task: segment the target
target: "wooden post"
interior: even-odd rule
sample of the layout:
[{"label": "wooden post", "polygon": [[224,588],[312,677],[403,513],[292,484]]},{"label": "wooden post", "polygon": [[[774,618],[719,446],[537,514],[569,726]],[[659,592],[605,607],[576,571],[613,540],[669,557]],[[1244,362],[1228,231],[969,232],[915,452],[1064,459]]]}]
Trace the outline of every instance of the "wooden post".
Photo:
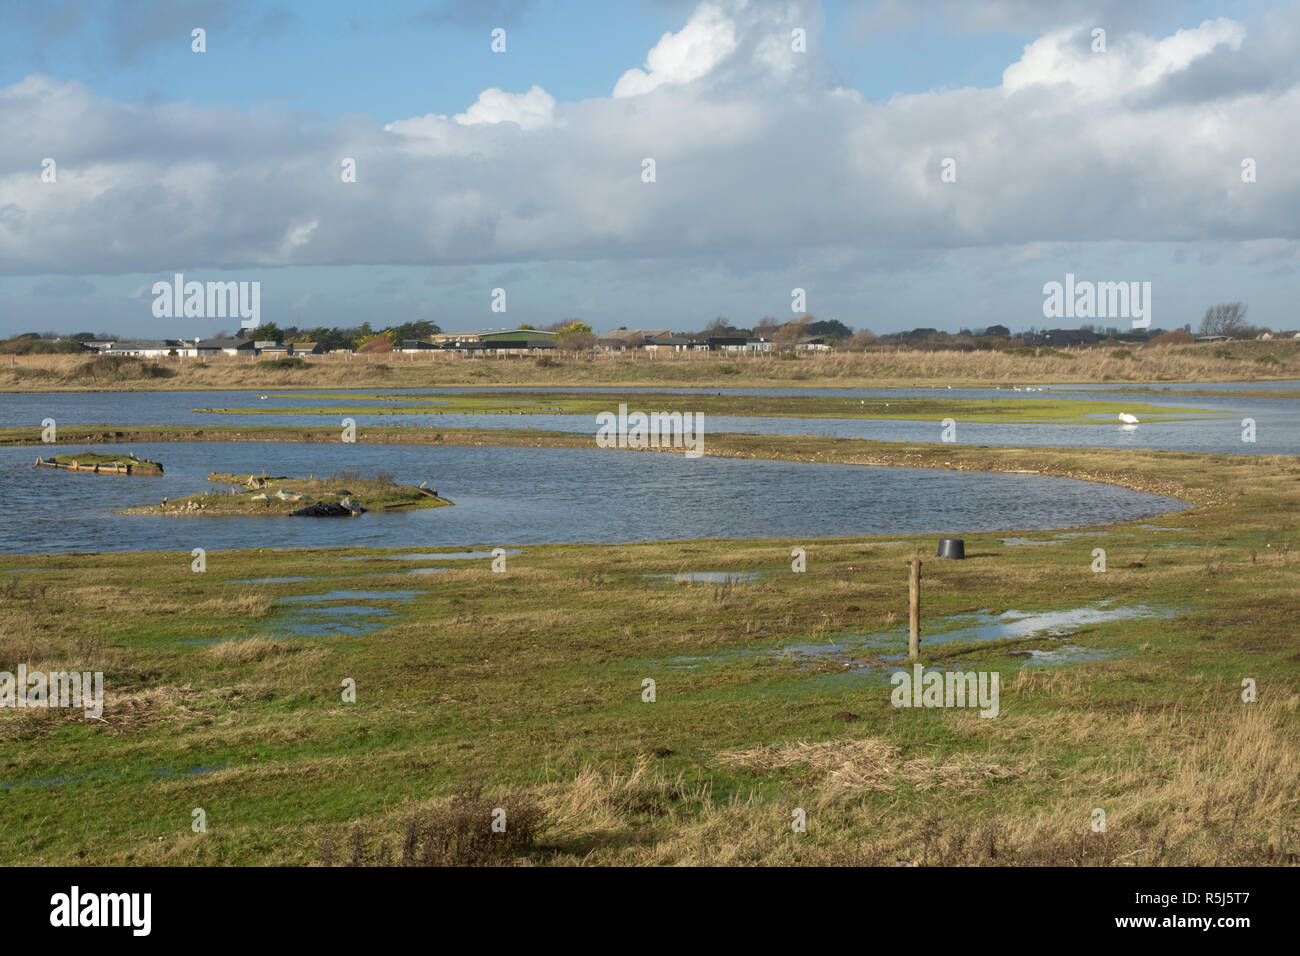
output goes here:
[{"label": "wooden post", "polygon": [[917,558],[908,562],[910,571],[909,580],[909,660],[916,661],[919,655],[920,580],[921,559]]}]

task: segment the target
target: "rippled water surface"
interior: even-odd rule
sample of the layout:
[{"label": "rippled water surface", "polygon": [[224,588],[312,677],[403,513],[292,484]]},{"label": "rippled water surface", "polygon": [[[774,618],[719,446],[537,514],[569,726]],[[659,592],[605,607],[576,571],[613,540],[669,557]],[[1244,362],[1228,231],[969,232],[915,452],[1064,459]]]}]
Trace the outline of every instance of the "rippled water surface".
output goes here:
[{"label": "rippled water surface", "polygon": [[[0,553],[171,550],[328,546],[493,548],[554,542],[620,542],[717,537],[738,538],[924,533],[951,535],[994,530],[1030,530],[1112,522],[1181,509],[1181,502],[1108,485],[1041,476],[742,460],[591,449],[202,442],[141,444],[121,448],[165,463],[165,476],[106,476],[34,467],[36,448],[0,447],[0,496],[13,518],[0,524]],[[389,471],[405,484],[426,481],[455,506],[333,520],[279,517],[195,517],[120,515],[113,511],[209,489],[208,472],[261,472],[272,474],[294,475]],[[449,556],[416,553],[439,562]]]}]

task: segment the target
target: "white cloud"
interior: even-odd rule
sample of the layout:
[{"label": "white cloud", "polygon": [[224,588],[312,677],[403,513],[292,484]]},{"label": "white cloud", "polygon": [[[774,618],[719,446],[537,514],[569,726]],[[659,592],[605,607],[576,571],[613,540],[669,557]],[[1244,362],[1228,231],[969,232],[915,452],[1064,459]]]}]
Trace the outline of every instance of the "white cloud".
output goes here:
[{"label": "white cloud", "polygon": [[490,88],[480,93],[478,100],[463,113],[454,117],[456,122],[467,126],[513,122],[525,130],[533,130],[550,124],[553,119],[556,103],[553,97],[542,88],[534,84],[526,93],[516,94],[508,93],[496,88]]},{"label": "white cloud", "polygon": [[[711,0],[653,48],[644,70],[609,97],[560,103],[539,86],[518,94],[486,89],[462,115],[401,118],[381,128],[354,118],[323,125],[289,113],[113,101],[75,84],[35,76],[0,91],[0,272],[105,274],[351,263],[446,267],[538,260],[774,259],[821,249],[887,250],[1030,245],[1020,254],[1025,264],[1075,242],[1300,239],[1300,131],[1300,86],[1288,44],[1269,44],[1233,21],[1216,20],[1160,38],[1112,31],[1106,54],[1092,54],[1086,30],[1049,34],[1030,44],[997,87],[943,90],[879,101],[842,86],[821,61],[819,6],[813,3]],[[787,58],[782,46],[793,25],[808,28],[809,52]],[[59,183],[42,185],[33,156],[59,157]],[[358,158],[358,182],[340,183],[339,159]],[[1258,183],[1240,182],[1241,158],[1258,159]],[[957,182],[940,183],[940,161],[957,160]],[[641,182],[641,159],[657,160],[657,183]]]},{"label": "white cloud", "polygon": [[1107,98],[1149,87],[1177,72],[1221,46],[1237,52],[1246,38],[1242,24],[1223,18],[1205,21],[1195,29],[1180,29],[1173,35],[1158,41],[1139,35],[1108,37],[1105,52],[1093,52],[1091,30],[1083,26],[1050,33],[1028,45],[1020,61],[1008,67],[1003,73],[1003,89],[1011,93],[1039,85],[1068,84],[1076,88],[1076,94],[1087,99]]},{"label": "white cloud", "polygon": [[613,96],[617,98],[643,95],[665,84],[685,84],[701,78],[737,49],[736,24],[718,5],[706,1],[697,8],[685,26],[677,33],[666,32],[648,54],[645,65],[649,72],[634,68],[624,73],[614,87]]}]

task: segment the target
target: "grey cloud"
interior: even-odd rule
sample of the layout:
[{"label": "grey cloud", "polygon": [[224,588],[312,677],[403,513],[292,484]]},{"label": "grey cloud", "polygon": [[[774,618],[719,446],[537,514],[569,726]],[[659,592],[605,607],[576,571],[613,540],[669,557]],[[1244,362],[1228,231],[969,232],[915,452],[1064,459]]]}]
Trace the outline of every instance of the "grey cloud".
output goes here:
[{"label": "grey cloud", "polygon": [[[643,95],[557,104],[553,122],[526,131],[512,121],[468,126],[438,115],[402,120],[383,130],[361,117],[333,121],[187,105],[144,106],[103,100],[82,87],[35,76],[0,91],[0,128],[15,131],[0,142],[0,273],[169,273],[188,269],[403,263],[444,269],[545,260],[745,259],[780,265],[793,250],[950,248],[1099,240],[1176,241],[1296,237],[1300,216],[1300,170],[1275,160],[1255,185],[1235,181],[1245,141],[1262,157],[1295,155],[1300,88],[1289,79],[1272,98],[1234,97],[1230,110],[1181,100],[1132,105],[1132,71],[1116,58],[1115,89],[1085,90],[1065,75],[1025,68],[1017,86],[935,92],[878,102],[819,83],[814,62],[790,72],[757,54],[770,20],[765,6],[738,28],[735,53],[698,81],[663,86]],[[1192,64],[1213,58],[1287,78],[1294,69],[1276,48],[1216,52]],[[59,184],[40,184],[32,154],[59,159]],[[1218,124],[1215,138],[1188,150],[1188,130],[1207,118]],[[944,156],[958,160],[958,182],[943,185],[937,173]],[[338,165],[344,156],[357,158],[358,182],[342,184]],[[640,181],[644,157],[657,160],[657,183]]]},{"label": "grey cloud", "polygon": [[32,295],[44,297],[76,297],[93,295],[96,291],[94,284],[83,278],[71,277],[52,277],[33,284]]}]

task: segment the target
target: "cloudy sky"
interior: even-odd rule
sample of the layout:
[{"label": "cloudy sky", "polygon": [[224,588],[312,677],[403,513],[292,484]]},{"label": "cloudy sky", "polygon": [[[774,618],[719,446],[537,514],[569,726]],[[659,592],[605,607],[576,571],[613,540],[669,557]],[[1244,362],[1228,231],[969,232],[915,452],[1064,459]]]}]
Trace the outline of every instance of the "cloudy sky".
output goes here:
[{"label": "cloudy sky", "polygon": [[[1043,319],[1043,285],[1073,272],[1080,280],[1152,282],[1153,327],[1194,326],[1209,303],[1243,299],[1255,324],[1300,329],[1300,56],[1300,2],[813,0],[500,0],[372,3],[235,0],[3,0],[0,71],[0,334],[50,330],[184,337],[217,332],[221,320],[154,318],[151,285],[180,271],[188,279],[261,281],[263,320],[303,327],[432,319],[448,330],[544,323],[579,315],[601,331],[622,326],[696,330],[720,314],[740,325],[791,314],[791,289],[804,288],[809,312],[881,333],[905,328],[1072,325]],[[489,311],[495,287],[507,289],[507,315]],[[206,53],[192,51],[192,29],[205,30]],[[344,159],[355,159],[356,182],[343,182]],[[505,52],[493,52],[493,30],[504,30]]]}]

